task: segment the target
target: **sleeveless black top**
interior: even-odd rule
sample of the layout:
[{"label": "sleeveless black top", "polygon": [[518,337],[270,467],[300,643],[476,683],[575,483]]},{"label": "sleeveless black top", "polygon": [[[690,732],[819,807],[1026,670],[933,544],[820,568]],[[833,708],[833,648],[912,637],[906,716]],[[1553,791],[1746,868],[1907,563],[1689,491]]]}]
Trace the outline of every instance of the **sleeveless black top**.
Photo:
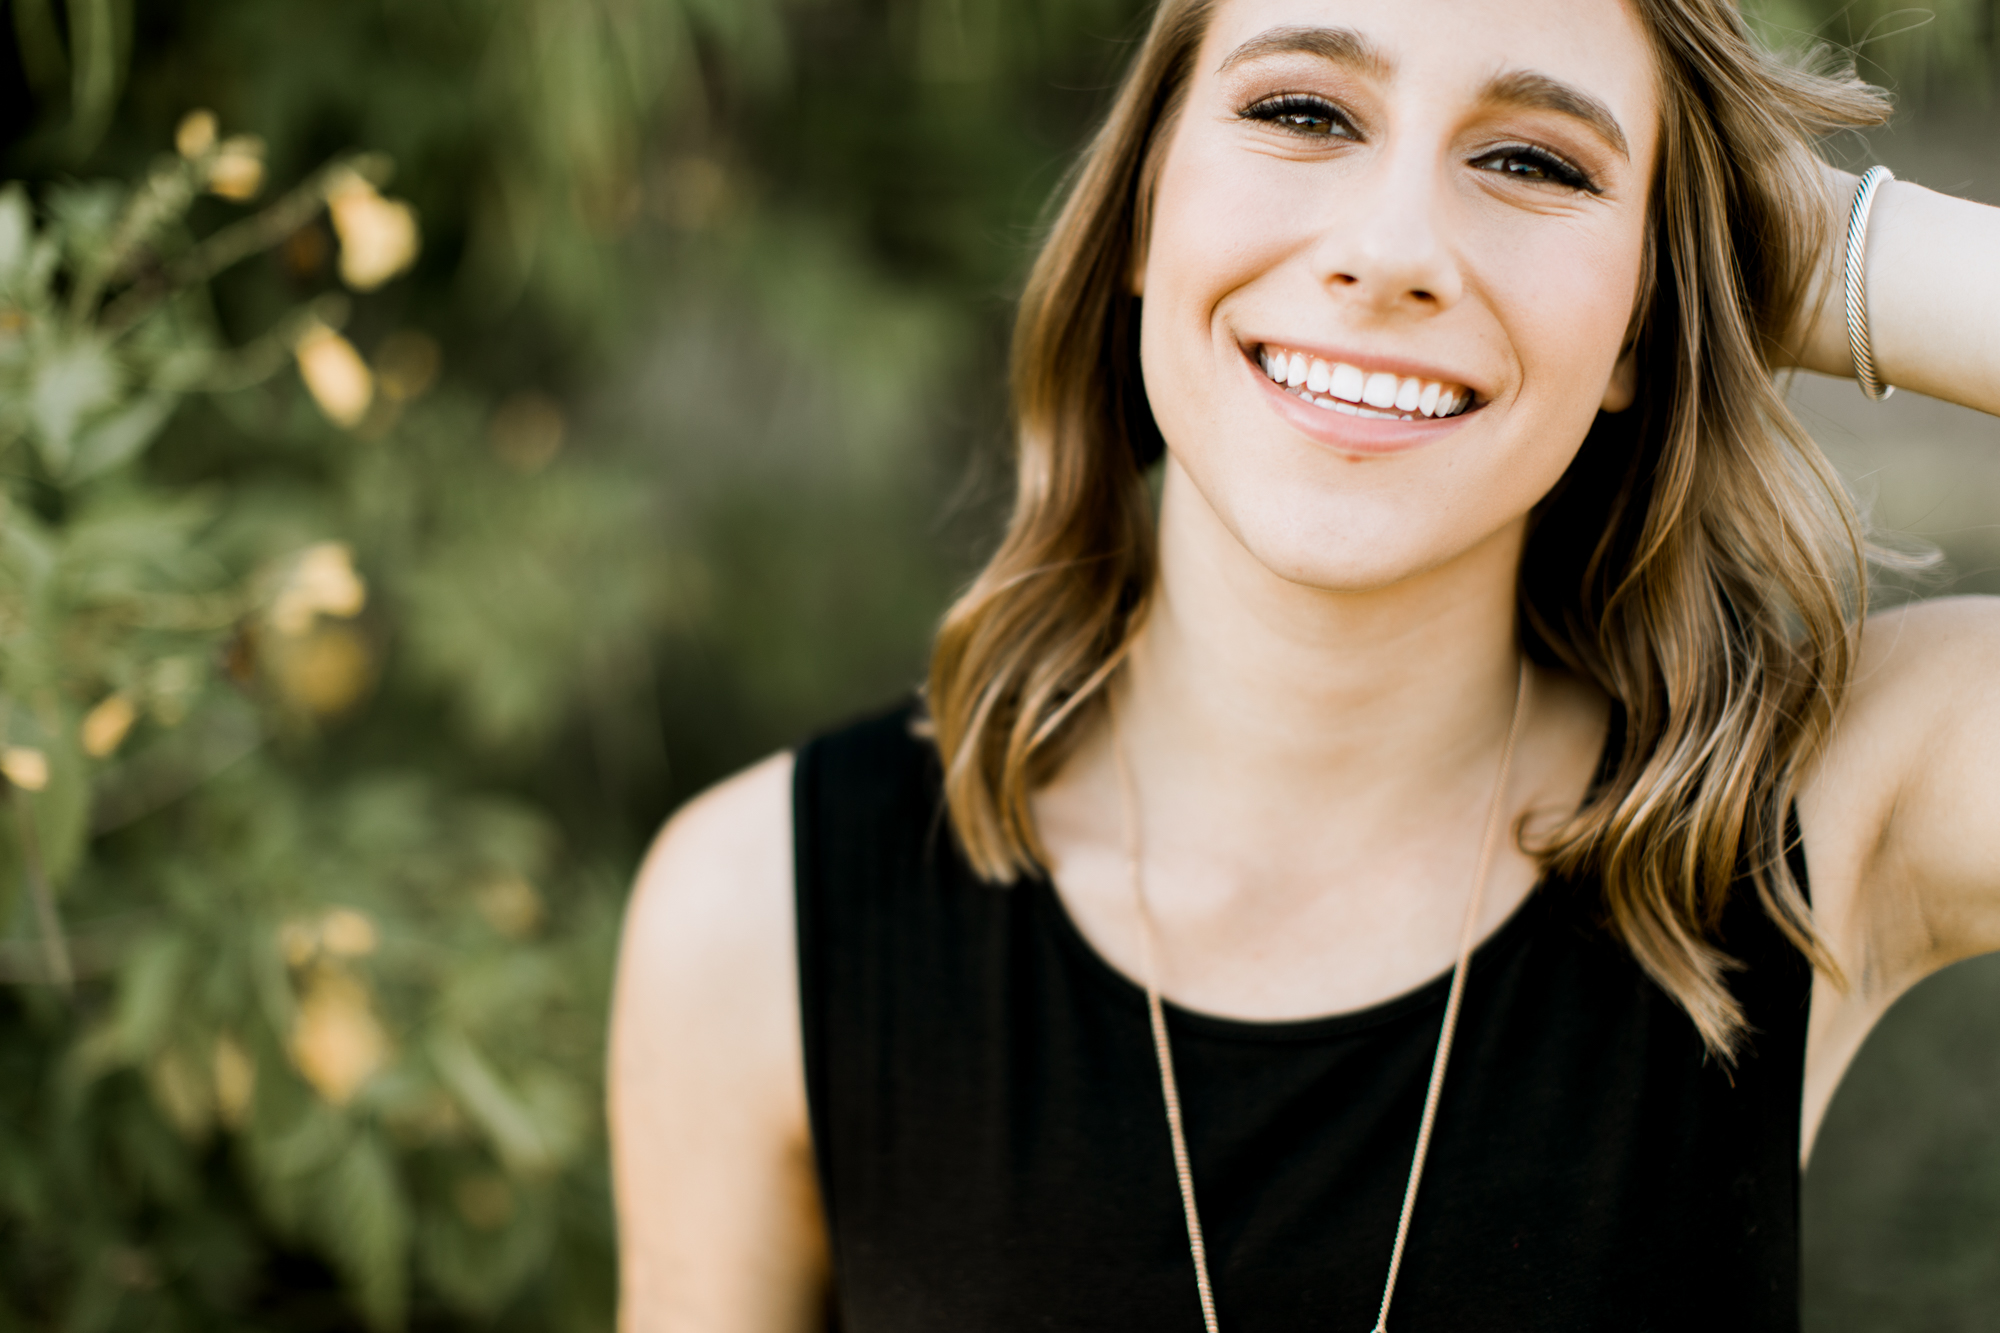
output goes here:
[{"label": "sleeveless black top", "polygon": [[[995,888],[972,875],[944,822],[935,749],[911,734],[907,709],[814,741],[799,753],[794,790],[799,959],[810,1119],[833,1259],[835,1326],[849,1333],[1200,1333],[1201,1318],[1141,988],[1113,969],[1081,938],[1046,879]],[[1725,922],[1722,944],[1749,966],[1733,982],[1755,1035],[1732,1071],[1707,1058],[1693,1024],[1597,923],[1595,884],[1546,881],[1477,950],[1390,1324],[1397,1333],[1557,1330],[1798,1330],[1798,1143],[1809,970],[1745,892]],[[1374,1323],[1449,982],[1447,975],[1373,1008],[1305,1021],[1244,1022],[1171,1008],[1168,1017],[1221,1327],[1229,1333],[1366,1333]]]}]

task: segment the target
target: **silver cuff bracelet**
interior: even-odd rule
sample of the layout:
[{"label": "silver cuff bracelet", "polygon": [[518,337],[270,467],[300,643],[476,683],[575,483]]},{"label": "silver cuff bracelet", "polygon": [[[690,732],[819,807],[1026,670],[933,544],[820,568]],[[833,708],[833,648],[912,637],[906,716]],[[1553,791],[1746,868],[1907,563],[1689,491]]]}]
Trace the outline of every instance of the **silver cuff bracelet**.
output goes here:
[{"label": "silver cuff bracelet", "polygon": [[1887,398],[1895,390],[1879,378],[1873,355],[1868,324],[1865,261],[1867,230],[1874,199],[1882,184],[1894,177],[1887,167],[1878,165],[1870,168],[1861,178],[1853,200],[1847,233],[1845,265],[1845,313],[1855,378],[1864,394],[1877,401]]}]

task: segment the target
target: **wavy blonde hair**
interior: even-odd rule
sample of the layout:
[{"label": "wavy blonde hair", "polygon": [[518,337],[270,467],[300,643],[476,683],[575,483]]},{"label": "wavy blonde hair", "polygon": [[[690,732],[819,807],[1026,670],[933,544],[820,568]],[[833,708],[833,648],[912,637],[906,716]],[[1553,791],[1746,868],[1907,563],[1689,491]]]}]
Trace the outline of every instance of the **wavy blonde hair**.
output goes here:
[{"label": "wavy blonde hair", "polygon": [[[1848,679],[1867,585],[1867,545],[1842,486],[1774,383],[1771,355],[1806,306],[1831,245],[1815,139],[1887,119],[1885,96],[1823,60],[1785,60],[1759,47],[1729,0],[1635,0],[1658,57],[1663,114],[1640,301],[1631,325],[1641,394],[1631,411],[1599,417],[1570,468],[1532,515],[1518,583],[1519,629],[1530,654],[1593,681],[1623,708],[1623,751],[1587,806],[1535,851],[1549,870],[1600,877],[1605,919],[1649,974],[1686,1009],[1712,1052],[1731,1058],[1745,1029],[1716,933],[1732,887],[1747,868],[1763,907],[1806,956],[1835,974],[1784,859],[1788,810],[1803,768],[1821,747]],[[1011,522],[993,559],[944,617],[927,689],[951,823],[972,866],[986,878],[1009,882],[1043,862],[1029,794],[1059,766],[1145,615],[1157,575],[1154,523],[1144,472],[1164,448],[1145,398],[1138,358],[1139,305],[1126,280],[1143,246],[1154,182],[1213,0],[1163,0],[1101,127],[1076,167],[1022,298],[1013,350],[1018,486]]]}]

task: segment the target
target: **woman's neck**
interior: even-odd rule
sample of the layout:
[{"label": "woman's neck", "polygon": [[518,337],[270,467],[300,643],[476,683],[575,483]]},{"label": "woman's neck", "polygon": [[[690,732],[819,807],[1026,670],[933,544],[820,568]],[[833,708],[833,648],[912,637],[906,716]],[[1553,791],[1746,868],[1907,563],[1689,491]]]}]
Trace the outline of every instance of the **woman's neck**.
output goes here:
[{"label": "woman's neck", "polygon": [[[1193,1007],[1245,1017],[1286,1017],[1356,1007],[1404,990],[1448,966],[1518,681],[1513,589],[1522,533],[1504,530],[1453,563],[1381,589],[1332,592],[1291,582],[1262,565],[1208,507],[1170,482],[1162,513],[1161,586],[1110,696],[1135,779],[1147,896],[1162,930],[1166,994]],[[1129,975],[1136,966],[1136,927],[1118,831],[1124,823],[1109,726],[1093,725],[1034,806],[1057,887],[1086,937]],[[1590,689],[1555,673],[1535,672],[1506,812],[1570,813],[1583,794],[1603,734],[1604,704]],[[1537,874],[1534,860],[1509,841],[1489,882],[1482,928],[1489,928],[1521,901]]]},{"label": "woman's neck", "polygon": [[1524,525],[1512,523],[1450,562],[1380,589],[1332,590],[1306,586],[1266,567],[1207,504],[1184,475],[1170,475],[1161,518],[1161,586],[1132,651],[1120,698],[1128,735],[1149,769],[1188,763],[1205,772],[1280,792],[1340,800],[1407,781],[1434,793],[1441,773],[1460,771],[1469,759],[1497,747],[1508,723],[1517,676],[1515,585]]}]

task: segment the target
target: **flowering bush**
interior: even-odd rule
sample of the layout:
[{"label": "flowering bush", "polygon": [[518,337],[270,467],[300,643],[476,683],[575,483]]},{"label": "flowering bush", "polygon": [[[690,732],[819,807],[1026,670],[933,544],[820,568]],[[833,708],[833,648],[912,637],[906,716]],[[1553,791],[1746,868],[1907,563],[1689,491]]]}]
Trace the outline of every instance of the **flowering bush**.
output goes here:
[{"label": "flowering bush", "polygon": [[[343,284],[359,293],[383,287],[418,256],[412,208],[379,192],[389,166],[379,157],[342,157],[269,206],[198,237],[186,217],[202,192],[246,202],[262,190],[260,150],[197,112],[141,181],[0,192],[0,723],[0,894],[15,905],[0,970],[24,1003],[0,1020],[0,1317],[31,1327],[208,1326],[282,1294],[272,1277],[286,1250],[323,1257],[371,1325],[402,1323],[416,1274],[429,1301],[475,1315],[503,1310],[531,1277],[547,1290],[535,1322],[603,1326],[608,1282],[595,1068],[617,876],[567,858],[545,813],[481,784],[477,756],[415,769],[391,746],[377,755],[329,750],[325,737],[444,695],[463,701],[472,733],[502,749],[545,734],[563,697],[518,682],[601,676],[583,656],[649,631],[660,619],[643,560],[653,540],[617,480],[513,464],[486,446],[478,404],[434,390],[438,351],[421,333],[392,333],[368,359],[339,331],[347,300],[329,293],[279,313],[260,336],[229,346],[213,315],[208,281],[330,212]],[[568,632],[516,636],[461,606],[486,581],[522,615]],[[227,420],[241,444],[281,460],[201,458]]]}]

